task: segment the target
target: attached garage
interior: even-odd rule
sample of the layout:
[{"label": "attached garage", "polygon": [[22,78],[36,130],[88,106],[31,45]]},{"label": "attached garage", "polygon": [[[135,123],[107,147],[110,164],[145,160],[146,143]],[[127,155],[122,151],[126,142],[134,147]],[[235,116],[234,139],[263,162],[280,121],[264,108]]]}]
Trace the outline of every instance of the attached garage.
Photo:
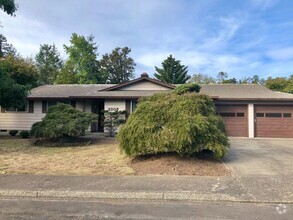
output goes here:
[{"label": "attached garage", "polygon": [[281,137],[279,138],[288,137],[293,137],[293,106],[255,106],[255,136],[258,137]]},{"label": "attached garage", "polygon": [[236,105],[232,106],[216,106],[217,110],[217,114],[221,116],[224,122],[226,130],[228,136],[241,137],[248,137],[248,116],[247,105],[241,105],[237,106]]}]

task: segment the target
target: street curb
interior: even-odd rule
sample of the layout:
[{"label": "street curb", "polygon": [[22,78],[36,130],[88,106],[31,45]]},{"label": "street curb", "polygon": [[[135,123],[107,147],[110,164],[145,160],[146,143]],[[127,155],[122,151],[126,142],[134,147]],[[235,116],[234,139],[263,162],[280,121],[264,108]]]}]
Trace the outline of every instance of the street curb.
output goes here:
[{"label": "street curb", "polygon": [[253,203],[272,203],[289,204],[293,204],[293,201],[279,200],[269,200],[264,201],[251,199],[247,198],[238,198],[234,196],[219,193],[209,194],[201,194],[190,191],[170,192],[118,192],[88,191],[57,191],[53,190],[37,191],[11,190],[0,190],[0,198],[10,197],[33,198],[76,198],[99,199],[131,199],[154,200],[160,200],[187,201],[207,201],[218,202],[222,201],[227,202]]}]

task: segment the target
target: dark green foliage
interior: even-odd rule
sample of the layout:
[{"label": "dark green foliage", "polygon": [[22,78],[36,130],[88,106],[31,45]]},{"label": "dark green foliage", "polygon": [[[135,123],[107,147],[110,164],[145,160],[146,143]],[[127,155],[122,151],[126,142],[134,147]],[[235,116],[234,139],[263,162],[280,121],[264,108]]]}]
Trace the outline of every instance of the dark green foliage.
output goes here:
[{"label": "dark green foliage", "polygon": [[0,105],[4,108],[14,107],[15,108],[21,108],[24,106],[27,94],[31,88],[37,86],[37,72],[33,62],[29,59],[25,59],[19,56],[15,57],[10,55],[0,58]]},{"label": "dark green foliage", "polygon": [[24,139],[29,137],[29,132],[27,131],[21,131],[19,135],[22,136],[20,137]]},{"label": "dark green foliage", "polygon": [[103,74],[107,77],[107,83],[111,83],[116,84],[126,82],[130,80],[130,79],[134,77],[134,72],[136,64],[135,64],[133,59],[129,56],[130,51],[131,53],[131,49],[127,47],[121,48],[118,47],[113,50],[111,54],[105,54],[101,60],[101,70]]},{"label": "dark green foliage", "polygon": [[15,136],[18,132],[18,130],[10,130],[9,133],[11,136]]},{"label": "dark green foliage", "polygon": [[154,154],[166,152],[176,152],[183,156],[189,156],[204,149],[208,149],[212,151],[215,158],[221,158],[226,155],[229,144],[228,139],[225,133],[224,125],[222,119],[216,115],[215,107],[211,98],[205,95],[200,95],[196,93],[186,93],[182,95],[178,95],[174,93],[162,93],[141,99],[134,113],[131,114],[125,125],[121,127],[118,133],[119,146],[127,155],[139,155]]},{"label": "dark green foliage", "polygon": [[74,108],[69,105],[60,103],[60,104],[50,107],[46,115],[41,122],[37,122],[33,124],[31,131],[31,135],[37,138],[42,137],[50,139],[56,138],[67,137],[75,137],[83,135],[90,125],[92,123],[97,122],[97,115],[90,113],[82,112]]},{"label": "dark green foliage", "polygon": [[127,111],[120,111],[116,110],[114,111],[104,111],[104,125],[105,129],[109,134],[110,137],[114,137],[118,128],[118,126],[126,122],[126,117]]},{"label": "dark green foliage", "polygon": [[56,44],[51,45],[45,44],[40,46],[40,49],[38,53],[35,58],[36,62],[36,66],[38,71],[38,81],[40,85],[53,84],[55,81],[63,65],[63,62],[60,57],[60,54],[57,49],[55,45]]},{"label": "dark green foliage", "polygon": [[0,3],[0,8],[9,15],[15,15],[15,11],[17,10],[17,3],[16,5],[14,0],[1,0]]},{"label": "dark green foliage", "polygon": [[163,82],[175,84],[183,84],[187,82],[190,78],[190,76],[186,74],[188,73],[187,66],[181,65],[181,61],[180,60],[176,60],[170,55],[167,59],[162,62],[162,68],[155,67],[156,71],[156,72],[154,75],[156,78]]},{"label": "dark green foliage", "polygon": [[189,92],[194,92],[198,93],[199,92],[201,88],[198,84],[192,83],[187,83],[189,84],[184,84],[176,87],[176,88],[172,91],[179,95]]},{"label": "dark green foliage", "polygon": [[15,56],[16,54],[16,50],[13,46],[12,44],[7,43],[7,40],[5,36],[1,34],[0,35],[0,58],[3,57],[8,56],[6,55],[11,55]]}]

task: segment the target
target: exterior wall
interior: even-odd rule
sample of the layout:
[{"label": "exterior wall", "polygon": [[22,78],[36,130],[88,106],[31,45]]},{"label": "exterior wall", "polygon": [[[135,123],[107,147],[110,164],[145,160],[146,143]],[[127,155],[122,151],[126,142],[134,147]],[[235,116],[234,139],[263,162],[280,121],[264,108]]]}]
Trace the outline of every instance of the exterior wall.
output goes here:
[{"label": "exterior wall", "polygon": [[122,87],[123,88],[116,89],[119,90],[170,90],[170,89],[160,85],[152,83],[148,81],[140,81],[142,82],[137,82],[137,83]]},{"label": "exterior wall", "polygon": [[0,130],[30,130],[33,123],[38,122],[36,121],[41,121],[45,114],[42,113],[42,102],[40,101],[34,101],[34,113],[20,112],[9,112],[1,113],[0,111]]},{"label": "exterior wall", "polygon": [[126,110],[126,105],[125,100],[116,100],[106,99],[105,101],[105,105],[104,109],[106,110],[110,110],[114,108],[114,109],[118,109],[120,111]]}]

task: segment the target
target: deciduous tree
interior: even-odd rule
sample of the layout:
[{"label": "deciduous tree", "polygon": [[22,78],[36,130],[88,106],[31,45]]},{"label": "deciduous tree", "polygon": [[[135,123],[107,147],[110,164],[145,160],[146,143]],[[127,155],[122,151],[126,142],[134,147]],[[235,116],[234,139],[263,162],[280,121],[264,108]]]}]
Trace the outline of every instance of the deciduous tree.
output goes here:
[{"label": "deciduous tree", "polygon": [[56,82],[60,84],[71,84],[75,83],[84,84],[99,83],[103,83],[104,79],[100,73],[99,68],[99,62],[97,59],[97,48],[93,35],[88,36],[87,38],[81,35],[73,33],[70,40],[71,46],[64,45],[64,48],[69,57],[65,63],[64,67],[60,73],[57,77]]},{"label": "deciduous tree", "polygon": [[214,78],[207,75],[208,74],[203,74],[199,73],[198,74],[194,74],[190,79],[189,81],[190,83],[203,84],[211,84],[216,83],[216,79],[214,79]]},{"label": "deciduous tree", "polygon": [[107,83],[112,83],[116,84],[121,83],[128,81],[132,78],[134,77],[134,72],[136,64],[135,64],[133,59],[129,56],[130,51],[131,53],[131,49],[127,47],[121,48],[118,47],[113,50],[111,54],[104,54],[101,60],[101,70],[103,73],[107,78]]}]

